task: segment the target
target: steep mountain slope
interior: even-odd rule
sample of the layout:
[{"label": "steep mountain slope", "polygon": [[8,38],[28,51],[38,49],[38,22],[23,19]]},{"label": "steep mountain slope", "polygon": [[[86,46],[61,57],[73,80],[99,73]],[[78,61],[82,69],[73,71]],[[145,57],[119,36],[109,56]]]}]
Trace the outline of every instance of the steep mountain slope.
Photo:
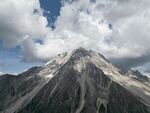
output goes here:
[{"label": "steep mountain slope", "polygon": [[[86,50],[82,48],[79,48],[70,53],[64,53],[59,55],[48,62],[48,63],[41,67],[33,68],[17,77],[15,77],[15,82],[12,79],[9,87],[11,87],[13,83],[19,82],[19,84],[14,85],[14,89],[13,95],[9,95],[13,101],[8,101],[1,99],[0,102],[6,103],[4,105],[0,105],[0,112],[3,113],[150,113],[150,86],[148,81],[142,81],[135,79],[131,76],[127,76],[120,72],[120,70],[114,66],[101,55],[95,52]],[[22,90],[21,91],[18,91],[19,86]],[[21,85],[24,85],[23,90],[22,88]],[[3,81],[0,77],[0,82]],[[4,88],[4,86],[1,87]]]}]

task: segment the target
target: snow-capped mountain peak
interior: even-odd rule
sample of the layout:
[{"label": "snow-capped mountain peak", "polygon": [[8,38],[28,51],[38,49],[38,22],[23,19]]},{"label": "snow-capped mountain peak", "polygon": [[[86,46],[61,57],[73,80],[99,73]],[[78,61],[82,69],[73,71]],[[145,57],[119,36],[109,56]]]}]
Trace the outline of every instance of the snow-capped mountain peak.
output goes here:
[{"label": "snow-capped mountain peak", "polygon": [[[76,49],[71,52],[59,54],[59,55],[53,58],[43,66],[30,69],[30,70],[21,74],[17,77],[11,78],[7,76],[3,77],[2,75],[0,78],[0,94],[2,95],[0,98],[0,113],[150,113],[150,84],[146,81],[141,81],[140,79],[136,79],[132,77],[132,72],[130,76],[124,75],[124,73],[121,73],[119,68],[113,65],[102,55],[97,52],[85,49],[80,47]],[[5,86],[9,79],[8,88],[4,89]]]}]

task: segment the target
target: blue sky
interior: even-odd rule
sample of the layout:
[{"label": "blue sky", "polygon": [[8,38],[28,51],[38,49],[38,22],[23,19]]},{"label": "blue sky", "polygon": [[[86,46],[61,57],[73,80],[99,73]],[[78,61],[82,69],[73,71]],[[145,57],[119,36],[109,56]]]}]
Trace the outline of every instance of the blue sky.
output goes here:
[{"label": "blue sky", "polygon": [[58,18],[56,17],[60,15],[61,1],[62,0],[40,0],[41,9],[42,7],[45,11],[44,14],[47,18],[49,23],[49,26],[53,28],[56,26],[54,26],[55,20]]},{"label": "blue sky", "polygon": [[0,63],[0,72],[6,73],[17,74],[22,72],[34,66],[38,66],[43,64],[44,63],[34,62],[30,62],[32,63],[22,61],[23,56],[22,55],[20,49],[20,47],[18,46],[12,49],[8,49],[4,48],[2,43],[0,40],[0,60],[1,58]]}]

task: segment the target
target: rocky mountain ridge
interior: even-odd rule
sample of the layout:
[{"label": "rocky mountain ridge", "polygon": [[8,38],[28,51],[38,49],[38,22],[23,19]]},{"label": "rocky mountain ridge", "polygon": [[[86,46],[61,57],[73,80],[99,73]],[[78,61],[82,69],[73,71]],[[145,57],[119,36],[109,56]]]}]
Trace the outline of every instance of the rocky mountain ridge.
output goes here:
[{"label": "rocky mountain ridge", "polygon": [[23,73],[18,76],[5,75],[0,77],[0,113],[150,113],[150,86],[149,81],[141,79],[137,76],[138,79],[133,78],[132,73],[130,73],[130,76],[125,75],[120,69],[113,65],[100,54],[96,52],[82,48],[79,48],[69,53],[64,53],[57,56],[52,59],[44,65],[40,67],[35,67]]}]

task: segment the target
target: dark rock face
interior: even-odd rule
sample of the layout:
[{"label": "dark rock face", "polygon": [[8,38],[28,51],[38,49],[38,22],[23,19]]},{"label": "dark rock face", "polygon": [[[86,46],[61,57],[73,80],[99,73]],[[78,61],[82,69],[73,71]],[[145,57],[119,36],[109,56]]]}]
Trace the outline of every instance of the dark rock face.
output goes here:
[{"label": "dark rock face", "polygon": [[[85,74],[90,77],[88,78],[93,80],[90,81],[86,80],[85,85],[85,93],[83,97],[81,96],[82,89],[79,82],[77,77],[79,77],[83,76],[71,69],[66,70],[63,74],[59,75],[60,74],[56,75],[57,77],[52,79],[33,99],[27,106],[18,112],[19,113],[32,113],[34,110],[34,113],[149,113],[146,106],[141,102],[132,94],[118,84],[113,82],[99,70],[95,67],[93,66],[89,66],[89,68],[95,68]],[[59,76],[63,76],[63,78],[61,78],[58,82],[57,80]],[[84,105],[83,105],[79,103],[85,100]],[[79,110],[79,112],[77,111],[82,105],[82,109]],[[91,73],[94,71],[96,73]],[[81,99],[83,98],[84,100]]]},{"label": "dark rock face", "polygon": [[27,70],[27,72],[24,72],[29,74],[22,74],[22,76],[16,76],[7,74],[0,77],[0,111],[8,107],[11,103],[15,102],[15,101],[28,93],[38,84],[38,80],[41,79],[37,76],[36,75],[35,77],[36,73],[32,73],[31,79],[25,80],[27,78],[24,76],[30,76],[30,75]]},{"label": "dark rock face", "polygon": [[106,112],[111,113],[149,113],[148,109],[146,107],[142,102],[138,100],[136,96],[132,94],[125,89],[123,88],[119,85],[115,83],[113,83],[110,90],[110,94],[109,94],[110,96],[108,106],[108,111]]},{"label": "dark rock face", "polygon": [[[112,67],[108,67],[110,63],[104,60],[106,59],[100,56],[100,55],[90,51],[80,48],[72,53],[69,57],[65,57],[63,63],[58,64],[57,61],[61,62],[60,61],[60,57],[57,59],[55,59],[55,64],[53,61],[48,64],[44,67],[38,68],[38,71],[34,71],[34,75],[38,75],[38,73],[45,73],[45,70],[49,70],[54,69],[53,73],[49,73],[49,76],[41,76],[36,79],[35,80],[36,76],[32,77],[31,81],[26,81],[30,83],[27,88],[27,84],[21,81],[23,85],[20,92],[27,91],[19,98],[21,99],[27,96],[29,93],[33,95],[28,96],[29,100],[27,99],[24,101],[19,101],[22,105],[18,107],[12,104],[11,106],[7,108],[0,105],[1,107],[0,113],[150,113],[149,109],[149,105],[145,104],[143,99],[134,94],[128,89],[105,73],[103,69],[107,68],[107,70],[112,71]],[[17,91],[16,87],[10,87],[10,96],[15,97]],[[40,88],[37,92],[32,94],[32,90],[36,89],[37,84],[41,83]],[[37,82],[43,79],[41,77],[46,77],[47,80],[43,82]],[[104,67],[104,68],[97,67],[100,65]],[[29,73],[32,73],[31,69]],[[24,76],[28,76],[25,73]],[[51,78],[51,74],[54,76]],[[93,54],[95,56],[93,59]],[[0,101],[0,103],[5,101]],[[1,77],[0,80],[1,82]]]},{"label": "dark rock face", "polygon": [[7,75],[9,74],[5,75],[4,75],[0,77],[0,112],[5,106],[5,101],[7,101],[7,98],[11,98],[15,93],[14,85],[11,83],[16,80],[16,77],[12,75]]}]

